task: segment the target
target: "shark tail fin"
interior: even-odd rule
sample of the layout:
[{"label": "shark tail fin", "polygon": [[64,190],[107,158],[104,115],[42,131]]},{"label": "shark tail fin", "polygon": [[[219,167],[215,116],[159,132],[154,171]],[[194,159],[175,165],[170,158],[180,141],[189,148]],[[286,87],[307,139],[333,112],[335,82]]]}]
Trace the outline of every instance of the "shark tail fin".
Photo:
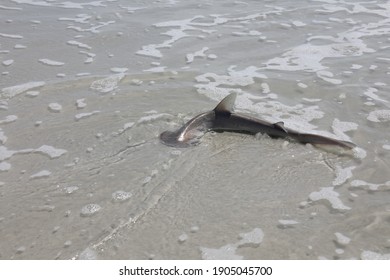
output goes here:
[{"label": "shark tail fin", "polygon": [[354,143],[342,140],[335,139],[328,137],[320,135],[313,134],[297,133],[299,134],[294,134],[294,138],[296,138],[299,142],[303,143],[307,143],[323,145],[334,145],[349,149],[352,149],[356,147]]},{"label": "shark tail fin", "polygon": [[236,93],[232,93],[227,96],[214,108],[214,112],[217,114],[228,114],[230,115],[234,110],[234,105],[236,97]]}]

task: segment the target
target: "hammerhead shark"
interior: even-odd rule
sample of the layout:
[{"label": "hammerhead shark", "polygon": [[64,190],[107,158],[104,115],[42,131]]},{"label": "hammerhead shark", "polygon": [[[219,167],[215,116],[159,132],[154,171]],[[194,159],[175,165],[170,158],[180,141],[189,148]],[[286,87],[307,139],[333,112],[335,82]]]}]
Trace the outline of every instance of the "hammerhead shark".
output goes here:
[{"label": "hammerhead shark", "polygon": [[211,111],[202,113],[194,117],[181,127],[175,131],[166,131],[160,134],[160,139],[163,144],[170,146],[182,148],[192,146],[199,144],[202,136],[209,131],[215,131],[219,132],[224,131],[237,132],[249,134],[265,133],[273,138],[290,138],[294,139],[298,142],[305,144],[307,143],[314,144],[334,145],[349,149],[353,149],[356,145],[350,142],[336,139],[320,135],[299,132],[285,127],[283,122],[272,123],[250,116],[239,113],[235,113],[233,108],[236,97],[235,92],[226,97]]}]

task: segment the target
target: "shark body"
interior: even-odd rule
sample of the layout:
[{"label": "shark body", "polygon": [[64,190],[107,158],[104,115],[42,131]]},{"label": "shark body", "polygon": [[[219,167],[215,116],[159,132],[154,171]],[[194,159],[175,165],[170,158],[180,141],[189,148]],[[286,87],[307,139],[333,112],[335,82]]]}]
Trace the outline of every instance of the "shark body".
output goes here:
[{"label": "shark body", "polygon": [[161,142],[166,145],[176,147],[187,147],[199,144],[201,137],[209,131],[227,131],[251,134],[264,133],[274,138],[291,138],[303,144],[309,143],[313,144],[334,145],[349,149],[353,149],[356,145],[350,142],[336,139],[316,134],[302,133],[295,130],[286,128],[283,122],[272,123],[247,115],[239,113],[235,113],[233,109],[236,96],[236,94],[232,93],[226,97],[211,111],[202,113],[194,117],[181,127],[175,131],[166,131],[160,134],[160,138]]}]

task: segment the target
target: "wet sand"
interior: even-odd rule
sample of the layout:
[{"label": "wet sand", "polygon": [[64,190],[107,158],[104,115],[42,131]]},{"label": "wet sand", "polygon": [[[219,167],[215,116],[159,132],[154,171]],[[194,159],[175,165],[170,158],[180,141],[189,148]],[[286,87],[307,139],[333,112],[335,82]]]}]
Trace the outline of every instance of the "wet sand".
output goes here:
[{"label": "wet sand", "polygon": [[[355,3],[327,1],[303,1],[298,3],[265,1],[254,2],[230,1],[221,3],[181,1],[131,1],[89,1],[78,2],[11,0],[0,4],[2,27],[0,31],[0,259],[369,259],[388,259],[390,255],[389,194],[390,145],[388,132],[390,117],[388,40],[390,7],[386,1],[371,3]],[[157,138],[161,132],[178,127],[195,115],[213,108],[225,96],[233,92],[238,94],[236,110],[270,121],[283,121],[287,127],[354,142],[359,146],[350,153],[329,151],[284,140],[231,133],[207,133],[198,147],[180,149],[163,146]]]}]

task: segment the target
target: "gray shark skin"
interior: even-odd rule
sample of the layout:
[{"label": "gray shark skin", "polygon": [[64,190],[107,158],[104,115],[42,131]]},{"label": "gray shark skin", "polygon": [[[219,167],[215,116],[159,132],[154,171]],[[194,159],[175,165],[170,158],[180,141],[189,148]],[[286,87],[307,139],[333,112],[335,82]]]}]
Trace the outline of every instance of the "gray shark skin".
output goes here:
[{"label": "gray shark skin", "polygon": [[168,146],[183,148],[199,144],[201,137],[209,131],[227,131],[251,134],[265,133],[274,138],[291,138],[303,144],[309,143],[313,144],[334,145],[348,149],[353,149],[356,145],[350,142],[340,140],[314,134],[301,133],[295,130],[285,128],[283,122],[272,123],[256,118],[247,115],[236,113],[233,110],[236,94],[232,93],[226,97],[216,106],[214,110],[197,115],[176,131],[166,131],[160,134],[160,138],[161,142]]}]

